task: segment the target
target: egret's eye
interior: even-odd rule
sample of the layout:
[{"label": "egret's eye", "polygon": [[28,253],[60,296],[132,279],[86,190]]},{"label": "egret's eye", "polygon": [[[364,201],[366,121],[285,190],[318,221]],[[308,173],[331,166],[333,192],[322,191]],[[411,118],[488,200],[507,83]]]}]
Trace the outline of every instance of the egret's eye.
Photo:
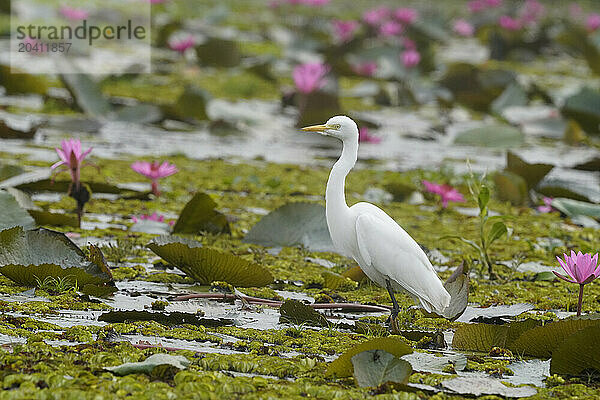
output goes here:
[{"label": "egret's eye", "polygon": [[339,124],[333,124],[333,128],[337,130],[339,130],[341,127],[341,125]]}]

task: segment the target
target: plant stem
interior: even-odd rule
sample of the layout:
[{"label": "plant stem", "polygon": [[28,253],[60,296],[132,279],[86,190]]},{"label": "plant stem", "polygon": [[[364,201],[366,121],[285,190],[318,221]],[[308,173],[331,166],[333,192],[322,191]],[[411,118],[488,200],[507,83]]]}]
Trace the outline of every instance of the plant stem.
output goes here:
[{"label": "plant stem", "polygon": [[580,284],[579,292],[579,296],[577,310],[577,316],[580,316],[581,314],[582,305],[584,286],[585,286],[584,284]]}]

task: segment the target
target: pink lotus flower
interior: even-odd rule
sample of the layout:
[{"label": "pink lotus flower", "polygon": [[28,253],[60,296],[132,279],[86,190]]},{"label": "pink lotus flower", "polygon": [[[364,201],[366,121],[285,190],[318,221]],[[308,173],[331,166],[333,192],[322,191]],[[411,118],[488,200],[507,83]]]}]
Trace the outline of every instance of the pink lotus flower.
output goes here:
[{"label": "pink lotus flower", "polygon": [[428,192],[439,195],[441,199],[443,208],[447,208],[449,202],[464,202],[465,200],[462,194],[454,188],[449,185],[442,185],[423,180],[422,182]]},{"label": "pink lotus flower", "polygon": [[386,37],[398,36],[402,33],[404,29],[403,25],[398,22],[394,21],[388,21],[384,23],[379,27],[378,32],[381,36]]},{"label": "pink lotus flower", "polygon": [[89,15],[89,12],[85,10],[80,8],[76,8],[65,6],[61,6],[59,10],[60,14],[64,16],[66,18],[73,21],[86,19]]},{"label": "pink lotus flower", "polygon": [[415,50],[409,49],[411,50],[407,50],[402,53],[401,58],[403,63],[406,68],[410,68],[414,67],[419,64],[421,57],[419,52]]},{"label": "pink lotus flower", "polygon": [[564,261],[557,257],[559,263],[568,276],[565,276],[554,271],[553,272],[557,277],[571,283],[576,283],[580,285],[578,304],[577,315],[581,315],[581,310],[584,286],[600,276],[600,266],[597,266],[598,262],[598,252],[592,257],[590,253],[583,254],[579,251],[576,255],[574,251],[571,251],[570,257],[563,253]]},{"label": "pink lotus flower", "polygon": [[346,42],[352,39],[356,30],[357,30],[360,24],[356,21],[351,20],[347,21],[339,20],[335,20],[332,22],[333,26],[333,31],[336,37],[336,40],[340,42]]},{"label": "pink lotus flower", "polygon": [[170,176],[178,172],[178,170],[176,166],[165,161],[162,164],[157,161],[151,162],[137,161],[130,165],[132,169],[142,175],[146,176],[152,180],[152,191],[156,196],[160,196],[160,192],[158,188],[158,179]]},{"label": "pink lotus flower", "polygon": [[137,223],[144,220],[157,221],[155,222],[167,223],[170,225],[174,225],[174,221],[165,221],[165,217],[162,215],[158,215],[155,211],[153,214],[149,215],[143,214],[138,217],[134,216],[131,217],[132,222]]},{"label": "pink lotus flower", "polygon": [[499,18],[499,25],[503,28],[507,30],[514,31],[518,30],[522,28],[522,24],[520,20],[515,18],[513,18],[507,15],[504,15]]},{"label": "pink lotus flower", "polygon": [[599,29],[600,27],[600,14],[591,14],[587,17],[586,22],[586,28],[589,32],[593,32]]},{"label": "pink lotus flower", "polygon": [[407,24],[412,24],[418,17],[418,11],[413,8],[399,8],[395,10],[393,14],[396,19],[401,22]]},{"label": "pink lotus flower", "polygon": [[194,46],[195,45],[195,41],[194,37],[190,34],[185,37],[179,38],[175,38],[169,41],[169,46],[171,49],[180,53],[183,53],[188,49]]},{"label": "pink lotus flower", "polygon": [[327,65],[320,63],[307,63],[295,67],[293,71],[293,78],[297,89],[302,93],[307,94],[319,89],[325,84],[324,78],[330,69]]},{"label": "pink lotus flower", "polygon": [[391,14],[391,10],[386,7],[379,7],[373,9],[367,10],[363,15],[363,20],[368,24],[372,26],[376,26],[381,24],[385,20],[389,18]]},{"label": "pink lotus flower", "polygon": [[402,41],[402,43],[405,49],[408,50],[416,50],[416,44],[412,39],[405,37],[404,37]]},{"label": "pink lotus flower", "polygon": [[454,22],[453,28],[454,32],[461,36],[468,37],[472,36],[474,33],[474,28],[472,24],[463,19],[459,19]]},{"label": "pink lotus flower", "polygon": [[92,150],[92,146],[84,152],[82,152],[82,147],[79,139],[70,139],[61,141],[61,147],[54,148],[61,159],[50,167],[53,170],[55,175],[63,171],[70,170],[72,184],[77,190],[80,185],[80,174],[84,159]]},{"label": "pink lotus flower", "polygon": [[351,67],[356,74],[365,76],[369,76],[369,77],[373,75],[377,69],[377,63],[373,61],[369,61],[361,63],[355,64]]},{"label": "pink lotus flower", "polygon": [[359,142],[371,143],[376,144],[381,142],[382,138],[375,136],[374,136],[369,133],[369,129],[366,127],[361,127],[359,130]]},{"label": "pink lotus flower", "polygon": [[554,210],[552,206],[552,204],[553,198],[549,197],[543,197],[543,200],[542,198],[544,205],[542,206],[538,206],[537,208],[538,212],[543,213],[548,213]]},{"label": "pink lotus flower", "polygon": [[472,0],[468,2],[468,8],[470,12],[475,13],[483,11],[486,7],[486,3],[482,0]]},{"label": "pink lotus flower", "polygon": [[527,0],[523,6],[520,13],[521,15],[521,22],[524,24],[531,24],[535,22],[541,18],[545,12],[545,8],[539,1],[535,0]]}]

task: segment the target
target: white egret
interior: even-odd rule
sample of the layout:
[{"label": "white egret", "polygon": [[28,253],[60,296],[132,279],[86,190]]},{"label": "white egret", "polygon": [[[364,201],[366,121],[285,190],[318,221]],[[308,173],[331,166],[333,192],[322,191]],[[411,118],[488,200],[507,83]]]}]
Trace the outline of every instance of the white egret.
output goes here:
[{"label": "white egret", "polygon": [[376,283],[387,289],[393,303],[392,322],[399,313],[399,307],[394,295],[395,291],[405,290],[420,302],[421,306],[428,312],[435,311],[440,314],[450,303],[451,297],[444,287],[423,250],[412,237],[381,209],[370,203],[360,202],[348,208],[345,198],[345,178],[356,163],[358,151],[358,128],[353,120],[345,116],[334,116],[323,125],[317,125],[301,128],[305,131],[315,132],[340,139],[343,144],[342,154],[331,170],[326,189],[326,218],[332,240],[336,248],[343,254],[354,259],[369,278]]}]

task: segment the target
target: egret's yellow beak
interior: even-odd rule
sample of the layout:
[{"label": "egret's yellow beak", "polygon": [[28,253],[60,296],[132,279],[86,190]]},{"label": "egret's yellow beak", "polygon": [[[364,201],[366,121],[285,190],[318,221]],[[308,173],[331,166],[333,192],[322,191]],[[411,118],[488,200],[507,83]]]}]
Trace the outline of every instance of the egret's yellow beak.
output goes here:
[{"label": "egret's yellow beak", "polygon": [[331,129],[331,127],[327,125],[312,125],[314,126],[310,126],[301,128],[303,131],[316,132],[323,132],[328,129]]}]

